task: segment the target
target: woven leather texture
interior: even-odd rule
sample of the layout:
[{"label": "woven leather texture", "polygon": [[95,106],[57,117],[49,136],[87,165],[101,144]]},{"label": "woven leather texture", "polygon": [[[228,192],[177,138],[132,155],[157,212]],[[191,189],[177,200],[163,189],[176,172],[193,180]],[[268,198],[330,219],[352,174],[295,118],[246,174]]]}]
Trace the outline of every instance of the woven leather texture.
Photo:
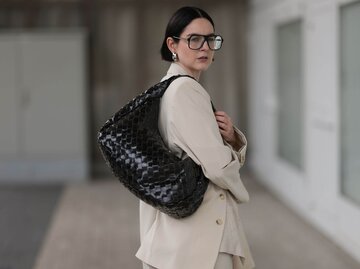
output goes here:
[{"label": "woven leather texture", "polygon": [[140,199],[172,217],[177,218],[184,218],[195,212],[201,203],[208,185],[208,180],[204,175],[201,168],[189,157],[183,160],[179,158],[167,148],[162,139],[158,129],[158,121],[160,102],[161,98],[171,82],[182,75],[177,75],[155,85],[135,98],[117,112],[113,117],[108,120],[100,130],[98,136],[98,144],[105,159],[114,174],[120,181],[127,188]]}]

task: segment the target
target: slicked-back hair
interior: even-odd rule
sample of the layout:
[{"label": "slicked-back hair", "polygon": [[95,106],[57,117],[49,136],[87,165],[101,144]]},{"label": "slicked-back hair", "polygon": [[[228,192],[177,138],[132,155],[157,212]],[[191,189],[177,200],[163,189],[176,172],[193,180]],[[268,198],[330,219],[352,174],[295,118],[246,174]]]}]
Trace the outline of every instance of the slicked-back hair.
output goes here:
[{"label": "slicked-back hair", "polygon": [[[169,21],[165,32],[165,36],[162,44],[161,51],[161,55],[162,59],[169,62],[173,62],[172,54],[167,45],[167,38],[175,36],[179,37],[182,33],[185,28],[195,19],[200,18],[204,18],[208,20],[212,25],[215,30],[214,22],[211,17],[203,10],[199,8],[186,6],[179,9],[172,16]],[[175,39],[173,40],[177,43],[180,40]]]}]

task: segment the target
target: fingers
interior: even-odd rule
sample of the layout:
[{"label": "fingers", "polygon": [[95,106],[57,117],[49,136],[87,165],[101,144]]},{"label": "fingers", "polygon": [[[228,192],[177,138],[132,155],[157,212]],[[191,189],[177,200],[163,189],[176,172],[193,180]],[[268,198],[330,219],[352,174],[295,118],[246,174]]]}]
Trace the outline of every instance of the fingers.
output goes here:
[{"label": "fingers", "polygon": [[228,121],[228,119],[226,117],[222,116],[216,116],[215,114],[216,119],[218,122],[227,123]]},{"label": "fingers", "polygon": [[215,111],[215,115],[219,115],[223,116],[227,115],[226,112],[222,111]]},{"label": "fingers", "polygon": [[230,118],[227,114],[226,112],[222,111],[216,111],[215,113],[214,111],[215,116],[224,117],[225,118],[229,118],[230,120]]},{"label": "fingers", "polygon": [[216,120],[220,123],[225,123],[226,125],[230,125],[231,128],[233,124],[232,123],[231,119],[225,112],[221,111],[216,111],[215,114]]},{"label": "fingers", "polygon": [[215,114],[216,120],[219,127],[219,129],[220,133],[225,140],[229,142],[234,140],[234,133],[233,124],[230,117],[223,111],[217,111],[213,114]]},{"label": "fingers", "polygon": [[221,111],[216,111],[215,114],[216,119],[222,122],[226,122],[228,118],[229,119],[228,115],[225,112]]},{"label": "fingers", "polygon": [[217,121],[219,122],[217,122],[219,127],[219,128],[223,130],[227,130],[228,129],[227,126],[229,126],[225,123]]},{"label": "fingers", "polygon": [[220,129],[219,130],[221,135],[225,141],[229,142],[233,141],[234,137],[233,139],[233,134],[228,131],[227,131]]}]

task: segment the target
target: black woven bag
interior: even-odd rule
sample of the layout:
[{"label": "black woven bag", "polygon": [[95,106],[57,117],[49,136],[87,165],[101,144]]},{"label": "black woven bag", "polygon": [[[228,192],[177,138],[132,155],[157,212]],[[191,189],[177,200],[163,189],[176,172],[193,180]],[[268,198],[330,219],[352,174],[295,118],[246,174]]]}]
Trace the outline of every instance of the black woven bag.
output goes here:
[{"label": "black woven bag", "polygon": [[98,136],[98,143],[105,159],[114,174],[120,181],[126,187],[140,199],[172,217],[177,218],[187,217],[196,211],[202,201],[208,185],[208,180],[204,175],[200,166],[188,157],[182,160],[169,150],[162,140],[158,128],[158,122],[160,99],[172,81],[182,75],[172,77],[153,86],[135,98],[122,108],[110,119],[104,125],[100,130]]}]

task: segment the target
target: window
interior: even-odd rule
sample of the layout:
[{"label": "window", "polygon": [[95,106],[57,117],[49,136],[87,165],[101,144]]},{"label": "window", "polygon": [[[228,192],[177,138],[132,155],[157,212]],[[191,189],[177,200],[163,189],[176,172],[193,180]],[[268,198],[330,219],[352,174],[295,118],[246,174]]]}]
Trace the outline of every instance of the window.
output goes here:
[{"label": "window", "polygon": [[340,11],[340,66],[341,70],[340,75],[340,115],[341,125],[340,129],[341,137],[341,188],[344,195],[360,204],[360,122],[359,118],[360,112],[360,55],[359,51],[360,43],[360,1],[355,3],[343,6]]},{"label": "window", "polygon": [[302,51],[302,21],[298,20],[278,26],[276,34],[277,46],[277,89],[278,111],[278,138],[278,155],[300,170],[303,170],[303,154],[304,149],[303,134],[304,127],[303,110],[303,65],[302,60],[303,56]]}]

